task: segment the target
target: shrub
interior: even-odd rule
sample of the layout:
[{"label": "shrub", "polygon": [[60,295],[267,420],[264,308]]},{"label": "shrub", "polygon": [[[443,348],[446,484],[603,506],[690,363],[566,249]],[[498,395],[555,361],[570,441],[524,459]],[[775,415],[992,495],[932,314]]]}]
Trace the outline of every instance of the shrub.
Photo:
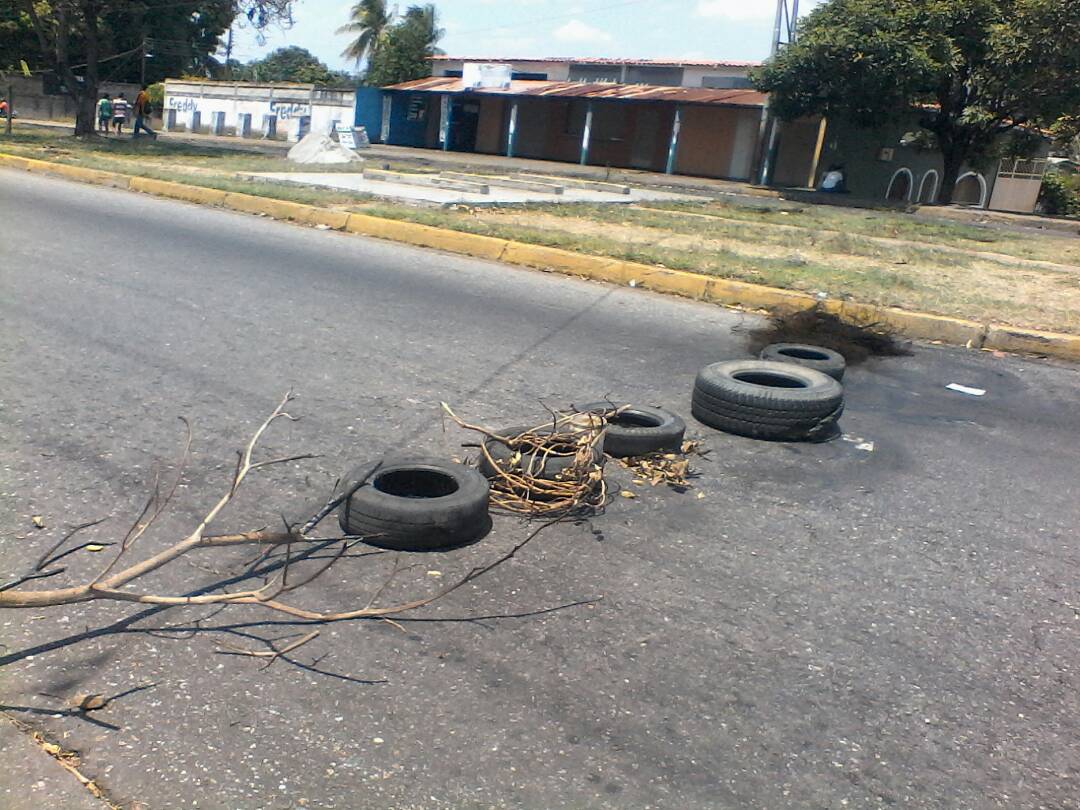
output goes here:
[{"label": "shrub", "polygon": [[1071,175],[1059,172],[1048,172],[1044,177],[1038,203],[1038,208],[1041,213],[1052,216],[1076,217],[1080,218],[1080,175]]}]

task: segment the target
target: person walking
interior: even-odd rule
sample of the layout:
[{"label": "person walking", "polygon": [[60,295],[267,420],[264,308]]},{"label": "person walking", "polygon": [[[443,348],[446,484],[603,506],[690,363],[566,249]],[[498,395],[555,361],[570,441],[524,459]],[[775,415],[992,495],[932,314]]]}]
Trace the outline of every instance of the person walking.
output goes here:
[{"label": "person walking", "polygon": [[144,119],[150,116],[150,101],[147,89],[147,85],[143,85],[134,102],[134,123],[131,137],[136,138],[140,136],[140,129],[156,140],[157,134],[149,128]]},{"label": "person walking", "polygon": [[112,100],[112,120],[115,130],[118,135],[122,134],[122,128],[127,119],[130,106],[123,93],[119,93],[117,97]]},{"label": "person walking", "polygon": [[112,103],[107,94],[103,94],[97,104],[98,130],[103,134],[108,135],[110,130],[110,126],[113,116],[113,112]]}]

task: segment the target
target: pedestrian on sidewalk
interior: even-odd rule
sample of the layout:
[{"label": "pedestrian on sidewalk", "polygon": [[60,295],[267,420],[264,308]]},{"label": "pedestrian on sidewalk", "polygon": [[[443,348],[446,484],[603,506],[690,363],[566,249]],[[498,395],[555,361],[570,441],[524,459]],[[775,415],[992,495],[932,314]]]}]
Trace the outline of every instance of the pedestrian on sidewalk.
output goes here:
[{"label": "pedestrian on sidewalk", "polygon": [[139,138],[141,129],[155,139],[157,138],[157,134],[149,128],[144,119],[150,116],[150,101],[147,89],[147,85],[144,84],[137,96],[134,105],[134,124],[132,132],[132,138]]},{"label": "pedestrian on sidewalk", "polygon": [[118,135],[122,134],[122,128],[128,116],[130,105],[123,93],[119,93],[117,97],[112,100],[112,119],[115,130]]},{"label": "pedestrian on sidewalk", "polygon": [[113,115],[112,103],[107,94],[103,94],[97,104],[98,128],[102,134],[108,135]]}]

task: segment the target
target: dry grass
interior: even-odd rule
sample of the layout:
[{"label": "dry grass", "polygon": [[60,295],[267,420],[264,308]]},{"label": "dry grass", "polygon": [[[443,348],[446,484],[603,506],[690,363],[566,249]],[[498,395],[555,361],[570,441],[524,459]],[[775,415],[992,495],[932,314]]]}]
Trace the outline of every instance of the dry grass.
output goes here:
[{"label": "dry grass", "polygon": [[[509,208],[435,209],[375,200],[361,193],[252,181],[236,176],[242,172],[304,170],[275,155],[237,153],[167,141],[81,141],[53,131],[27,129],[10,138],[0,137],[0,151],[90,167],[305,203],[362,211],[368,214],[616,258],[873,303],[1018,326],[1080,333],[1080,239],[1062,234],[1027,234],[1004,228],[937,221],[895,212],[769,203],[746,205],[717,201],[608,206],[573,204]],[[320,167],[320,171],[356,171],[349,167]]]}]

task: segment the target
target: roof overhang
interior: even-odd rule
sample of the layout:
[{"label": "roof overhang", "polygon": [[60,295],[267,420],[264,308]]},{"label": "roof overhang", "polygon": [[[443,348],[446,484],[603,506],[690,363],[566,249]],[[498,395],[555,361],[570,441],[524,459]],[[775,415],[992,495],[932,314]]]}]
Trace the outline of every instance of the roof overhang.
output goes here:
[{"label": "roof overhang", "polygon": [[750,89],[724,89],[587,82],[567,82],[524,80],[512,80],[507,88],[470,88],[458,77],[430,77],[384,87],[383,90],[403,92],[426,92],[444,94],[468,94],[536,98],[579,98],[634,102],[658,102],[739,107],[761,108],[765,105],[766,95]]}]

